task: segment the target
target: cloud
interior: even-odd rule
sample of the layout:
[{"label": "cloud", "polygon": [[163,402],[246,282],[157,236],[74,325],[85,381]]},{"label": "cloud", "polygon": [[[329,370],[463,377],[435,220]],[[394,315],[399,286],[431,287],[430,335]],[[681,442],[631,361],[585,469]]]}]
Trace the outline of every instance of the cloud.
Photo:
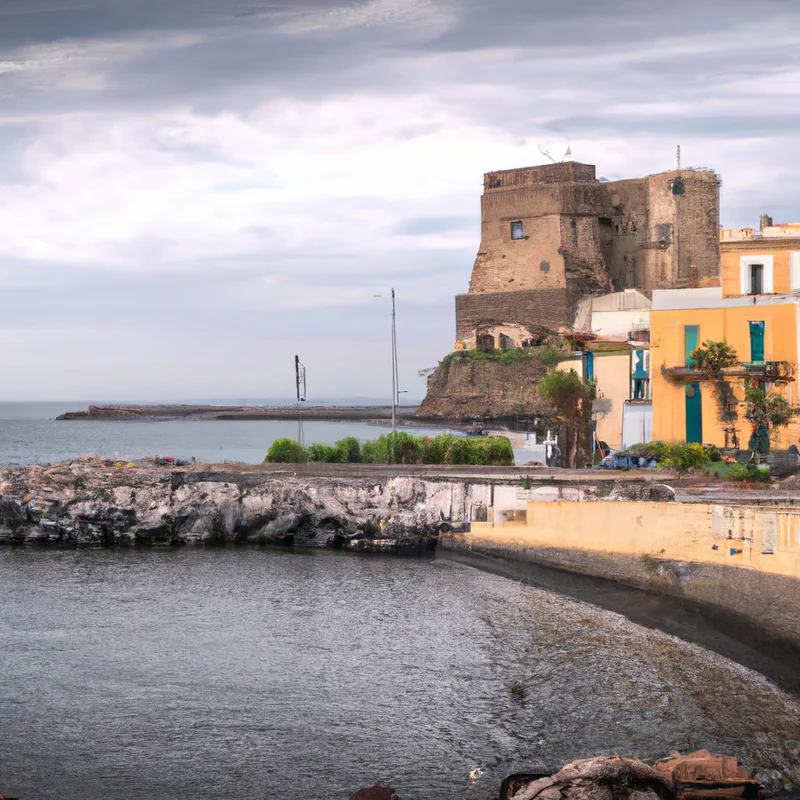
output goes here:
[{"label": "cloud", "polygon": [[302,0],[288,4],[213,0],[44,2],[4,2],[0,32],[0,181],[0,339],[17,359],[16,388],[41,397],[56,391],[45,375],[22,368],[29,361],[59,362],[58,394],[91,394],[113,376],[119,395],[170,394],[191,385],[193,395],[285,395],[279,368],[287,351],[309,353],[321,394],[386,394],[391,375],[362,368],[385,357],[386,308],[372,296],[396,288],[401,299],[401,380],[424,391],[415,371],[435,364],[453,345],[453,295],[466,290],[478,242],[482,172],[542,162],[539,146],[598,166],[598,174],[614,179],[670,169],[679,142],[687,164],[715,167],[723,176],[722,221],[728,225],[753,224],[764,210],[781,219],[800,219],[796,193],[800,156],[794,147],[800,86],[800,12],[793,4],[763,0],[756,17],[746,0],[675,1],[665,8],[621,0],[612,11],[582,0],[342,0]]}]

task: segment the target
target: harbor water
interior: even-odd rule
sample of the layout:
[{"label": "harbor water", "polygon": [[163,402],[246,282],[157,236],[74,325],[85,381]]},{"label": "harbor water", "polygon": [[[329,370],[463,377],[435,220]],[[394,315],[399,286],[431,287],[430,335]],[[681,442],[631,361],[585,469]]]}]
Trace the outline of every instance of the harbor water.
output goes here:
[{"label": "harbor water", "polygon": [[537,766],[556,767],[575,757],[619,753],[650,757],[666,755],[672,748],[701,748],[735,753],[762,774],[783,774],[795,764],[800,732],[799,705],[760,676],[695,646],[637,626],[612,613],[442,559],[406,559],[326,551],[284,552],[253,548],[195,550],[57,550],[10,548],[0,551],[2,686],[0,694],[0,791],[27,800],[96,800],[230,798],[241,800],[346,800],[355,789],[378,782],[394,786],[401,800],[494,800],[504,775]]}]

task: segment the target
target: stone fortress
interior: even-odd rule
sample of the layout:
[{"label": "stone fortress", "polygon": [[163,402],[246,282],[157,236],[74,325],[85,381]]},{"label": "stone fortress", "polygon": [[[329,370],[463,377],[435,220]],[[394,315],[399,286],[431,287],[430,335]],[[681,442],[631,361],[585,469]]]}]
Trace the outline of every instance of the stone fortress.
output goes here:
[{"label": "stone fortress", "polygon": [[678,169],[645,177],[615,181],[597,180],[595,166],[573,162],[566,162],[486,173],[481,201],[481,241],[467,294],[456,296],[456,350],[507,349],[533,343],[547,335],[572,330],[581,302],[589,297],[635,288],[649,297],[653,289],[699,286],[718,280],[720,257],[719,210],[720,179],[715,172],[703,169]]}]

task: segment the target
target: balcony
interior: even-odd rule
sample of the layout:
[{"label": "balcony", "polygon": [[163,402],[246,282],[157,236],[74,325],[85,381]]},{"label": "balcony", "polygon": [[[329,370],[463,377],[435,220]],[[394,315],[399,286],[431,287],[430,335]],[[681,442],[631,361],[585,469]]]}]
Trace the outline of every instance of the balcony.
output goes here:
[{"label": "balcony", "polygon": [[[764,362],[742,362],[736,366],[724,369],[720,375],[725,379],[752,379],[758,382],[772,382],[777,383],[793,381],[795,374],[795,368],[793,364],[787,361],[766,361]],[[662,373],[666,379],[676,383],[692,383],[697,381],[710,380],[713,376],[707,371],[684,365],[671,367],[662,367]]]}]

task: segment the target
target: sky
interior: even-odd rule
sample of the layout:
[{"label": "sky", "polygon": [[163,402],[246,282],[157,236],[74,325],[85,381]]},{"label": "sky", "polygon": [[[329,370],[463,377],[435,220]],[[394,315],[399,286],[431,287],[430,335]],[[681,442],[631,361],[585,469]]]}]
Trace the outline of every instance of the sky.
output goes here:
[{"label": "sky", "polygon": [[400,384],[412,401],[424,395],[423,369],[433,367],[454,345],[454,295],[466,291],[480,237],[479,206],[484,171],[543,163],[540,146],[560,158],[569,145],[574,160],[597,165],[598,175],[613,180],[672,169],[679,143],[684,166],[713,167],[722,176],[721,223],[727,226],[755,226],[762,212],[779,221],[800,221],[800,4],[795,0],[619,0],[612,4],[584,0],[293,0],[288,3],[221,0],[0,0],[0,400],[99,398],[110,400],[288,397],[294,393],[294,354],[306,364],[309,399],[338,396],[391,397],[391,288],[396,290]]}]

